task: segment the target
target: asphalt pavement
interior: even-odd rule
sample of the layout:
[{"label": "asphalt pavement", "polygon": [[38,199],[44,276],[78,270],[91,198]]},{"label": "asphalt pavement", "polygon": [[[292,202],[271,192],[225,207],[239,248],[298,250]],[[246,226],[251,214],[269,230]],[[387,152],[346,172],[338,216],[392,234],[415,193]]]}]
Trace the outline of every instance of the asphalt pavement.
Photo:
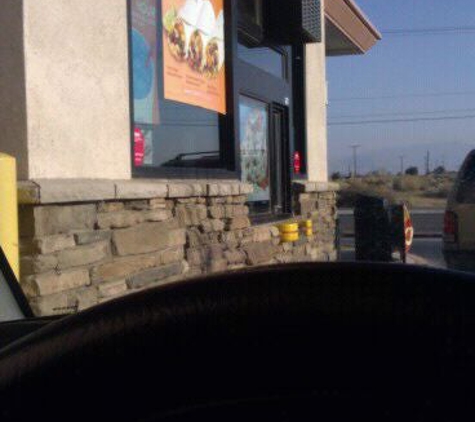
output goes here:
[{"label": "asphalt pavement", "polygon": [[[419,265],[423,265],[438,268],[447,268],[442,253],[442,238],[415,238],[408,257],[408,263]],[[346,237],[341,239],[340,243],[341,257],[342,261],[355,261],[354,237]]]}]

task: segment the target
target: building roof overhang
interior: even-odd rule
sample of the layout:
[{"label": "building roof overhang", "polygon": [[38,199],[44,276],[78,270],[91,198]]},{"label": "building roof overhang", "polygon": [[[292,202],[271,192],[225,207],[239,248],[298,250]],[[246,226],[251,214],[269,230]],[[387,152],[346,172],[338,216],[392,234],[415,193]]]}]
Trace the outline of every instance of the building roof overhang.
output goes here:
[{"label": "building roof overhang", "polygon": [[370,50],[381,38],[381,34],[366,16],[353,0],[325,0],[325,6],[326,52],[328,56],[333,56],[359,54],[363,54]]}]

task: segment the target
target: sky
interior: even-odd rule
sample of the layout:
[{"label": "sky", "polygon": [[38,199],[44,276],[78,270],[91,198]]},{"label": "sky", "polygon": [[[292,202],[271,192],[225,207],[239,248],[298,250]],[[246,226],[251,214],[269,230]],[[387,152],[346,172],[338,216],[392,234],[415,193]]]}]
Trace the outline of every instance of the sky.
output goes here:
[{"label": "sky", "polygon": [[[329,107],[328,111],[330,172],[348,173],[352,158],[351,145],[360,145],[358,152],[358,166],[361,173],[379,170],[399,172],[403,155],[404,167],[417,166],[421,170],[425,169],[425,155],[430,150],[431,166],[442,165],[451,170],[457,170],[468,151],[475,148],[475,0],[356,0],[359,5],[373,23],[383,34],[383,38],[367,55],[327,58],[327,76],[329,87]],[[455,28],[470,27],[474,29],[431,34],[396,35],[386,32],[397,29]],[[347,124],[354,121],[395,120],[415,119],[419,121],[354,124]],[[446,116],[458,119],[445,120]]]}]

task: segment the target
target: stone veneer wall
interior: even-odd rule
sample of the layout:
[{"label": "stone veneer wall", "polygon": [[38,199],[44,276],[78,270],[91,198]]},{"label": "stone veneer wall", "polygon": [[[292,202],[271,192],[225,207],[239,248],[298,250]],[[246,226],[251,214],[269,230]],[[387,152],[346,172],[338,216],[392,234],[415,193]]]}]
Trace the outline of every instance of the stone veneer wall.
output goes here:
[{"label": "stone veneer wall", "polygon": [[[311,218],[314,222],[314,236],[304,236],[296,243],[281,243],[278,226],[272,224],[251,226],[246,197],[252,187],[241,183],[201,184],[162,184],[160,189],[139,189],[132,195],[117,195],[118,189],[105,200],[92,200],[94,193],[87,193],[87,184],[81,187],[71,184],[68,193],[64,189],[66,182],[59,182],[59,190],[65,194],[58,193],[58,186],[48,190],[37,185],[22,191],[20,197],[29,197],[20,207],[21,284],[38,316],[76,312],[105,301],[142,289],[201,275],[267,264],[335,260],[336,192],[308,183],[298,184],[294,190],[294,208],[302,218]],[[72,199],[73,202],[61,203],[58,198]],[[83,193],[74,197],[75,188]]]}]

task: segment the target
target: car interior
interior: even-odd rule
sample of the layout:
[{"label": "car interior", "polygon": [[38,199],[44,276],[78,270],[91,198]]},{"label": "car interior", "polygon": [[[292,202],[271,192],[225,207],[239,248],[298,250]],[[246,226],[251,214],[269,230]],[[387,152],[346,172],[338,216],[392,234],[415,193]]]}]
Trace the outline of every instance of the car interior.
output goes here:
[{"label": "car interior", "polygon": [[475,278],[470,274],[393,264],[349,263],[317,264],[296,264],[233,272],[138,292],[70,316],[35,320],[2,256],[2,303],[5,322],[0,325],[0,409],[2,421],[25,421],[29,420],[68,421],[102,420],[141,421],[241,420],[247,418],[278,421],[319,420],[338,421],[351,419],[371,421],[469,420],[474,413],[473,387],[475,343]]},{"label": "car interior", "polygon": [[0,147],[0,422],[385,422],[475,422],[475,217],[475,100],[473,46],[475,3],[467,1],[287,0],[149,0],[105,1],[11,0],[0,3],[0,120],[3,131]]}]

